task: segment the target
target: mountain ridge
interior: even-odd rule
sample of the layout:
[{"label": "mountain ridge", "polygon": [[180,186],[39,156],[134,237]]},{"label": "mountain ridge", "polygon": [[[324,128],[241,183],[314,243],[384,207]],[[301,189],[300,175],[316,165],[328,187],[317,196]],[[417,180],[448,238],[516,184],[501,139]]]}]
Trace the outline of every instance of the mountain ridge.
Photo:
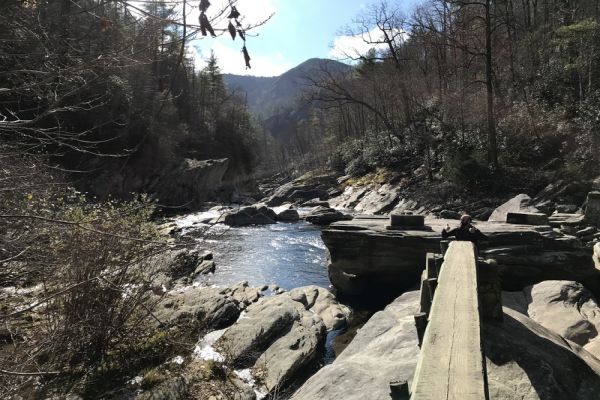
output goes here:
[{"label": "mountain ridge", "polygon": [[310,76],[318,77],[324,68],[333,72],[342,72],[349,71],[352,67],[341,62],[329,59],[311,58],[278,76],[272,77],[263,77],[228,74],[223,75],[224,81],[230,91],[245,94],[249,108],[254,115],[267,119],[279,114],[285,109],[293,108],[297,99],[306,87],[310,85],[310,81],[305,77]]}]

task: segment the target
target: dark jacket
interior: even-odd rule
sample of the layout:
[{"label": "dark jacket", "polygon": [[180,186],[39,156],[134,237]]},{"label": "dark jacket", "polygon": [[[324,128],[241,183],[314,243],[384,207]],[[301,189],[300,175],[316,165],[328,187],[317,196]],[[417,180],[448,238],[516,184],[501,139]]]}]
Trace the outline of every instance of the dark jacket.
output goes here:
[{"label": "dark jacket", "polygon": [[[480,240],[486,240],[487,236],[485,235],[479,230],[469,223],[468,225],[460,226],[449,231],[442,230],[442,238],[445,239],[449,237],[454,237],[460,241],[470,241],[476,243]],[[470,232],[471,228],[473,228],[475,232]]]}]

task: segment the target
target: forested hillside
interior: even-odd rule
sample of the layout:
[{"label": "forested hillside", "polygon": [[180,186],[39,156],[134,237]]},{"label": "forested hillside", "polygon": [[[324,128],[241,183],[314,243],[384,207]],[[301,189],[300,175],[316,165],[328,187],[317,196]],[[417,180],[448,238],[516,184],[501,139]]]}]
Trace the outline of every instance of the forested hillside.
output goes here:
[{"label": "forested hillside", "polygon": [[451,181],[459,188],[478,186],[543,184],[545,173],[592,175],[598,172],[600,141],[600,6],[597,1],[575,0],[514,1],[510,0],[454,1],[433,0],[422,3],[409,14],[403,13],[395,2],[381,2],[371,7],[348,27],[348,34],[360,37],[373,48],[368,54],[349,53],[348,58],[356,62],[356,68],[342,76],[328,72],[326,66],[321,73],[326,79],[313,78],[314,88],[309,97],[314,101],[311,116],[297,123],[286,147],[287,163],[314,167],[326,164],[341,172],[359,175],[384,167],[411,171],[424,165],[431,176]]},{"label": "forested hillside", "polygon": [[[250,174],[256,164],[252,124],[243,99],[227,94],[217,60],[213,56],[203,70],[197,70],[186,49],[192,39],[202,38],[198,21],[186,21],[185,16],[194,4],[184,2],[178,6],[173,2],[77,1],[3,1],[1,16],[0,74],[0,131],[4,146],[18,146],[30,153],[42,152],[50,156],[49,163],[78,173],[72,177],[80,188],[103,197],[110,194],[122,197],[132,192],[160,192],[166,175],[185,159],[229,158],[228,175],[233,178]],[[227,10],[215,10],[213,25],[227,23]]]}]

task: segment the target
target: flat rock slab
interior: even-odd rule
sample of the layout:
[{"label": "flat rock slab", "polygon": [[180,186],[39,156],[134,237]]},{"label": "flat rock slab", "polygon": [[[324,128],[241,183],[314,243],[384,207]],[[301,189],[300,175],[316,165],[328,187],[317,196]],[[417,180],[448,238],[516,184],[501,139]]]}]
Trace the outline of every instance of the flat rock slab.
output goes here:
[{"label": "flat rock slab", "polygon": [[[394,298],[404,291],[417,287],[427,253],[440,253],[441,232],[447,225],[458,226],[455,220],[425,217],[425,228],[409,228],[388,230],[389,218],[359,215],[352,221],[342,221],[334,223],[322,231],[322,238],[330,253],[329,277],[340,295],[355,296],[383,296]],[[486,258],[497,259],[504,290],[518,290],[543,280],[575,280],[583,283],[592,290],[597,290],[587,281],[596,281],[600,273],[594,266],[591,249],[583,247],[578,239],[553,230],[550,226],[535,226],[482,221],[474,223],[489,239],[479,244],[480,254]]]}]

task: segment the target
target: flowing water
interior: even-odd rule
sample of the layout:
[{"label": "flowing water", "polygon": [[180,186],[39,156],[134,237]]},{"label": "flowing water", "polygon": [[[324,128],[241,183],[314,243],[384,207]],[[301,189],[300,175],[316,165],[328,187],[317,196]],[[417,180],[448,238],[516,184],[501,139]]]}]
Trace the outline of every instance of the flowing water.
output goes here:
[{"label": "flowing water", "polygon": [[212,252],[217,266],[215,273],[201,278],[201,284],[206,285],[229,286],[244,280],[248,281],[251,286],[261,286],[267,284],[275,284],[286,290],[307,285],[316,285],[327,288],[331,285],[327,273],[327,250],[321,239],[319,228],[303,221],[295,223],[279,223],[271,225],[231,228],[221,224],[211,226],[197,222],[207,217],[203,214],[192,214],[177,220],[177,224],[183,229],[183,234],[196,236],[201,249]]},{"label": "flowing water", "polygon": [[[327,272],[327,250],[321,239],[319,228],[304,221],[293,223],[279,223],[271,225],[231,228],[222,224],[208,225],[200,221],[219,216],[211,212],[186,215],[177,219],[176,223],[183,230],[181,234],[196,238],[199,248],[213,253],[217,267],[215,273],[200,277],[196,284],[206,285],[229,286],[245,280],[252,286],[260,286],[274,284],[286,290],[309,285],[316,285],[326,288],[331,287]],[[337,337],[345,333],[346,329],[328,332],[325,342],[324,352],[321,358],[321,365],[333,362],[336,356],[335,342]],[[202,339],[197,349],[198,357],[216,359],[221,356],[213,351],[212,344],[223,331],[211,333]],[[264,397],[264,393],[257,392],[258,399]],[[244,374],[249,371],[235,371]],[[248,383],[253,386],[251,378]]]}]

